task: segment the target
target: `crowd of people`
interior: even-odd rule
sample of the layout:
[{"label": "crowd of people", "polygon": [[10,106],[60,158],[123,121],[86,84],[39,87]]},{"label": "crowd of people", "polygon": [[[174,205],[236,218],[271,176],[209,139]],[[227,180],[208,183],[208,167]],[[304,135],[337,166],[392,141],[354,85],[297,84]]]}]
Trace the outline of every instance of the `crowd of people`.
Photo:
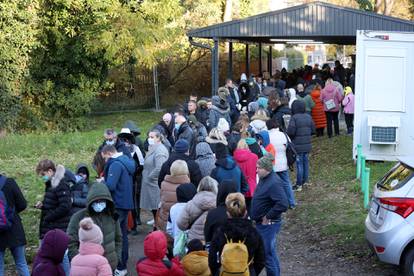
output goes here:
[{"label": "crowd of people", "polygon": [[[163,115],[159,123],[152,127],[142,141],[140,130],[133,121],[127,121],[119,133],[112,129],[104,130],[103,143],[98,148],[92,163],[98,177],[92,179],[87,164],[78,164],[75,173],[47,159],[39,162],[35,170],[45,184],[44,198],[34,206],[40,210],[39,236],[40,247],[32,265],[31,275],[126,275],[129,249],[128,234],[136,235],[141,224],[141,209],[149,211],[153,218],[146,223],[154,226],[143,243],[145,256],[136,262],[137,275],[259,275],[264,268],[269,276],[281,274],[277,250],[277,237],[282,225],[282,214],[296,206],[294,191],[299,192],[309,183],[309,154],[312,149],[312,136],[323,136],[325,127],[329,137],[339,134],[338,114],[343,106],[348,134],[353,132],[353,107],[352,74],[347,76],[342,66],[338,63],[334,70],[308,66],[289,74],[283,70],[271,76],[266,72],[256,77],[242,74],[238,87],[229,78],[213,98],[200,98],[192,94],[186,103]],[[0,175],[0,214],[0,275],[4,270],[4,255],[7,248],[11,250],[19,275],[30,275],[25,256],[26,238],[19,214],[28,204],[14,179]],[[296,182],[292,186],[289,171],[296,168]]]}]

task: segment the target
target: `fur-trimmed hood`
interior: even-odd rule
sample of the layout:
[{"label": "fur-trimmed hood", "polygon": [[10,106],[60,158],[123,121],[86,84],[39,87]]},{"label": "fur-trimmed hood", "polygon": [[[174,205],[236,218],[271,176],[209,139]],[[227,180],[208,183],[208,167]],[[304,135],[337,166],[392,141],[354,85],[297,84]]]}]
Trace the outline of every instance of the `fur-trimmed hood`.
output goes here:
[{"label": "fur-trimmed hood", "polygon": [[56,171],[54,176],[52,177],[51,182],[51,186],[52,188],[56,188],[60,183],[61,181],[65,176],[65,171],[66,171],[63,165],[57,165],[56,167]]}]

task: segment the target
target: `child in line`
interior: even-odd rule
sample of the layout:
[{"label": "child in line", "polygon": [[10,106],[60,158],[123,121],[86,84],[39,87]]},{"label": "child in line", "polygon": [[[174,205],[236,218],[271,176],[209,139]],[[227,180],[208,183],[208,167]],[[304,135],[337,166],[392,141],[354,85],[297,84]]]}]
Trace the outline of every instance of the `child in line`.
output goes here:
[{"label": "child in line", "polygon": [[71,269],[70,276],[111,276],[113,275],[111,267],[109,264],[107,259],[103,256],[104,252],[104,248],[102,246],[103,238],[103,234],[100,228],[93,221],[89,216],[80,221],[79,226],[80,226],[78,234],[80,243],[79,250],[79,254],[74,257],[71,262]]},{"label": "child in line", "polygon": [[187,255],[183,257],[182,261],[183,269],[184,267],[184,272],[186,276],[207,276],[211,275],[211,273],[208,264],[208,252],[204,250],[204,246],[202,242],[198,239],[192,239],[187,245],[188,250]]},{"label": "child in line", "polygon": [[347,127],[347,134],[350,135],[353,133],[353,129],[354,111],[354,95],[351,87],[347,86],[344,90],[345,97],[342,101],[342,105],[344,106],[344,111],[345,119]]}]

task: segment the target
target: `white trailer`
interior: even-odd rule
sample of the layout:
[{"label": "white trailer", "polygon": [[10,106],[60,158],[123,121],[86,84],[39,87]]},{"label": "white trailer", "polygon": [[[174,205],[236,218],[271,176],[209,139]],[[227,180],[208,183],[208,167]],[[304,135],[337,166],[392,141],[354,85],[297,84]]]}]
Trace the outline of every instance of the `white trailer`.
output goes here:
[{"label": "white trailer", "polygon": [[356,56],[355,111],[355,116],[353,142],[353,157],[356,158],[357,145],[361,143],[363,154],[367,160],[382,160],[395,161],[402,156],[414,155],[414,33],[375,31],[357,31]]}]

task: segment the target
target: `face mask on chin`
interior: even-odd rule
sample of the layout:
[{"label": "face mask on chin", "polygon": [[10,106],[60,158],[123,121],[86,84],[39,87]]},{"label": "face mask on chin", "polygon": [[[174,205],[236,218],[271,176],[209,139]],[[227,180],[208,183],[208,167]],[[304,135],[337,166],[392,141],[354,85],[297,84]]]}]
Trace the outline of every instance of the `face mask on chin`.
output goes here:
[{"label": "face mask on chin", "polygon": [[114,145],[115,144],[115,140],[106,140],[105,143],[107,145]]}]

